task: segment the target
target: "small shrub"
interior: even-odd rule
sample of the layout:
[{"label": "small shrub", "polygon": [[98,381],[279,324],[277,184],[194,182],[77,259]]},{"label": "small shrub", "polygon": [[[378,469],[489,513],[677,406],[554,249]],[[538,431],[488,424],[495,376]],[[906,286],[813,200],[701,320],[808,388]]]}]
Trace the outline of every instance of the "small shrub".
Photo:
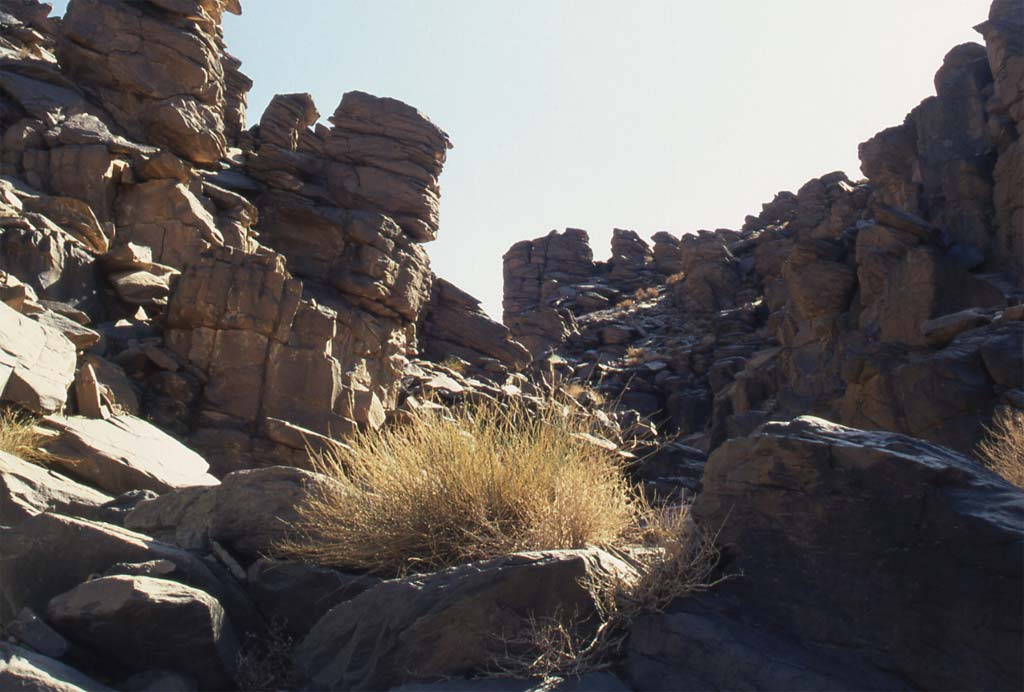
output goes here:
[{"label": "small shrub", "polygon": [[235,683],[240,692],[265,692],[269,690],[295,689],[299,680],[299,676],[293,665],[292,658],[293,641],[280,623],[272,623],[263,637],[248,633],[239,647],[236,663]]},{"label": "small shrub", "polygon": [[1007,407],[1002,407],[995,414],[991,428],[987,428],[987,435],[977,448],[977,454],[982,463],[1016,486],[1024,489],[1024,412]]},{"label": "small shrub", "polygon": [[456,356],[450,356],[441,361],[440,365],[458,373],[464,373],[469,368],[470,363]]},{"label": "small shrub", "polygon": [[565,393],[582,404],[602,406],[606,403],[605,397],[602,393],[590,386],[581,382],[572,382],[565,386]]},{"label": "small shrub", "polygon": [[648,287],[644,288],[640,288],[635,291],[634,296],[635,300],[640,301],[654,299],[658,298],[659,292],[656,287]]},{"label": "small shrub", "polygon": [[673,285],[682,281],[685,279],[685,272],[679,272],[669,275],[666,279],[666,285]]},{"label": "small shrub", "polygon": [[525,651],[529,654],[507,655],[493,666],[500,675],[518,678],[535,677],[543,681],[542,685],[552,689],[561,680],[613,667],[620,659],[631,623],[643,614],[661,612],[674,602],[690,595],[708,590],[726,578],[715,576],[720,556],[713,536],[701,533],[688,519],[686,507],[647,508],[643,510],[644,538],[654,549],[629,553],[614,551],[634,567],[635,575],[627,579],[619,574],[607,574],[589,578],[584,584],[597,605],[600,622],[597,627],[560,614],[547,618],[530,618],[520,639],[507,643],[506,651]]},{"label": "small shrub", "polygon": [[643,364],[645,360],[646,352],[644,348],[635,346],[632,346],[627,349],[624,359],[627,365],[635,366]]},{"label": "small shrub", "polygon": [[28,415],[12,410],[5,410],[0,413],[0,451],[6,452],[27,461],[44,461],[47,455],[39,449],[45,437],[35,429],[35,420]]},{"label": "small shrub", "polygon": [[278,547],[287,554],[333,567],[396,574],[427,571],[520,551],[614,545],[636,530],[641,502],[626,477],[617,451],[591,443],[585,433],[592,431],[594,418],[574,406],[549,403],[533,411],[525,402],[504,407],[495,403],[448,411],[444,416],[428,412],[412,414],[407,424],[355,436],[346,446],[313,457],[314,466],[332,479],[310,495],[300,508],[295,537]]},{"label": "small shrub", "polygon": [[633,298],[626,298],[619,301],[616,305],[617,308],[622,309],[626,309],[630,308],[634,306],[636,302]]}]

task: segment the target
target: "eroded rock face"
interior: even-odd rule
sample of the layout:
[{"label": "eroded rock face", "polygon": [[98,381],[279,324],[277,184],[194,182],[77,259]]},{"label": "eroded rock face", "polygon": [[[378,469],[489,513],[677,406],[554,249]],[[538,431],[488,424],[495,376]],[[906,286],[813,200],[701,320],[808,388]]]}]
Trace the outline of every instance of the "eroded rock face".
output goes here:
[{"label": "eroded rock face", "polygon": [[105,686],[81,672],[61,662],[19,646],[0,641],[0,684],[4,689],[17,690],[43,690],[55,692],[108,692],[112,689]]},{"label": "eroded rock face", "polygon": [[535,356],[564,340],[568,334],[569,315],[559,309],[559,301],[567,296],[561,294],[563,287],[567,289],[573,284],[582,283],[593,274],[593,255],[586,232],[578,229],[568,229],[563,233],[553,231],[546,236],[532,241],[522,241],[512,246],[503,257],[504,295],[503,301],[504,321],[514,336]]},{"label": "eroded rock face", "polygon": [[85,516],[98,516],[100,507],[110,501],[111,497],[46,468],[24,461],[7,453],[0,453],[0,525],[12,526],[32,516],[48,511]]},{"label": "eroded rock face", "polygon": [[490,319],[480,307],[480,301],[451,283],[439,277],[434,277],[431,297],[418,330],[418,334],[423,354],[426,358],[440,362],[451,356],[459,357],[471,363],[486,359],[505,365],[514,370],[520,370],[530,363],[531,357],[528,351],[517,341],[512,338],[510,330],[505,326]]},{"label": "eroded rock face", "polygon": [[1020,619],[1024,557],[1024,493],[973,461],[950,450],[897,434],[861,431],[804,416],[789,423],[770,423],[750,437],[728,441],[709,458],[693,516],[705,530],[716,531],[733,567],[745,575],[721,587],[740,601],[744,618],[797,633],[804,646],[838,653],[902,676],[912,687],[1011,689],[1021,686],[1024,649]]},{"label": "eroded rock face", "polygon": [[[224,70],[224,49],[219,24],[222,11],[234,9],[222,0],[156,1],[130,4],[119,0],[73,0],[61,22],[57,52],[63,70],[104,105],[118,124],[136,139],[162,146],[196,163],[209,164],[223,157],[226,152],[225,115],[227,103]],[[232,104],[236,113],[239,99],[237,82]]]},{"label": "eroded rock face", "polygon": [[0,398],[41,413],[49,413],[60,410],[66,402],[68,388],[73,380],[76,360],[75,347],[66,337],[57,330],[39,323],[19,313],[5,304],[0,305]]}]

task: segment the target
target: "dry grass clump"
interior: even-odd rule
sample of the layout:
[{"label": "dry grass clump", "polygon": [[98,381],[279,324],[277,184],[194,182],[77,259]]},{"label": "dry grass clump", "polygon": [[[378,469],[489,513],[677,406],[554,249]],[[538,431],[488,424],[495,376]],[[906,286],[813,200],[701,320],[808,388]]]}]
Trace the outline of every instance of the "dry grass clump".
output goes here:
[{"label": "dry grass clump", "polygon": [[987,429],[987,436],[977,447],[978,457],[986,466],[1017,487],[1024,488],[1024,413],[1006,406],[997,411],[991,427]]},{"label": "dry grass clump", "polygon": [[685,272],[679,272],[669,275],[666,279],[666,285],[673,285],[682,281],[686,276]]},{"label": "dry grass clump", "polygon": [[636,303],[635,298],[626,298],[621,300],[616,304],[616,308],[623,309],[627,309],[633,307]]},{"label": "dry grass clump", "polygon": [[566,618],[559,614],[545,619],[529,618],[523,637],[507,644],[506,651],[528,651],[529,654],[507,655],[496,662],[495,667],[500,675],[519,678],[532,677],[542,680],[541,688],[552,688],[561,680],[613,667],[620,658],[631,623],[644,614],[662,612],[675,601],[711,588],[727,578],[715,575],[720,556],[713,537],[702,533],[689,521],[685,507],[668,507],[657,509],[647,507],[644,513],[648,541],[656,548],[629,553],[614,551],[620,558],[634,566],[635,573],[628,577],[618,574],[603,574],[590,577],[584,584],[597,605],[599,620],[597,627],[577,618]]},{"label": "dry grass clump", "polygon": [[579,409],[551,402],[533,411],[525,402],[506,406],[493,403],[449,411],[444,416],[427,412],[412,415],[407,424],[357,436],[344,447],[314,457],[314,466],[333,480],[314,492],[301,507],[295,537],[278,548],[287,554],[337,568],[393,574],[428,571],[520,551],[614,545],[636,530],[641,502],[626,478],[617,450],[591,443],[592,417],[579,413]]},{"label": "dry grass clump", "polygon": [[655,287],[647,287],[643,288],[639,288],[635,291],[634,296],[635,300],[640,301],[655,299],[659,297],[659,290]]},{"label": "dry grass clump", "polygon": [[39,449],[45,437],[36,430],[34,418],[15,410],[8,409],[0,412],[0,451],[8,453],[27,461],[43,461],[47,455]]},{"label": "dry grass clump", "polygon": [[272,623],[263,636],[248,634],[242,642],[237,655],[234,679],[237,688],[243,692],[265,692],[269,690],[295,689],[300,682],[300,676],[294,668],[292,655],[293,643],[291,638],[280,623]]}]

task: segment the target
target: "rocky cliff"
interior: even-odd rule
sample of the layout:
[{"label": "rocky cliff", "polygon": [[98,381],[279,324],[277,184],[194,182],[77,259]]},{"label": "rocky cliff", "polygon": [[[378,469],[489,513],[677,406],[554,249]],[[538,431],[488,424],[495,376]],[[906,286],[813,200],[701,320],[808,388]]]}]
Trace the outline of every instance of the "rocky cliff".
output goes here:
[{"label": "rocky cliff", "polygon": [[[439,178],[452,140],[409,104],[360,92],[347,92],[325,124],[309,94],[278,94],[254,126],[245,124],[248,79],[225,47],[220,16],[242,11],[238,0],[71,0],[62,19],[36,0],[0,0],[0,438],[14,428],[12,414],[30,416],[30,444],[4,438],[0,473],[0,688],[58,690],[256,689],[605,690],[1021,689],[1024,684],[1024,491],[973,458],[996,413],[1024,416],[1024,14],[1020,0],[994,0],[979,43],[953,47],[935,77],[936,95],[860,147],[863,181],[833,172],[777,195],[739,228],[642,238],[631,230],[615,230],[609,260],[596,262],[585,230],[569,229],[512,245],[504,259],[504,325],[491,321],[475,298],[432,272],[425,245],[441,231]],[[310,457],[365,432],[403,430],[419,412],[540,411],[554,389],[559,412],[589,421],[573,442],[605,450],[656,510],[687,519],[660,547],[560,545],[396,577],[282,558],[281,541],[293,538],[305,503],[338,480],[313,471]],[[705,536],[712,556],[700,585],[614,624],[594,584],[623,584],[685,537]],[[537,658],[536,641],[522,642],[525,628],[569,615],[582,632],[614,632],[612,652],[594,662],[578,650],[543,680],[497,666],[511,650]]]},{"label": "rocky cliff", "polygon": [[451,142],[441,129],[409,105],[359,92],[346,93],[326,126],[308,94],[277,95],[255,126],[245,129],[245,98],[251,84],[223,43],[221,13],[242,11],[237,2],[217,0],[130,2],[115,0],[76,0],[58,20],[36,2],[4,2],[2,92],[4,232],[0,240],[0,269],[37,297],[18,309],[44,324],[69,313],[98,343],[80,344],[107,399],[92,411],[60,397],[41,409],[95,416],[108,409],[142,416],[183,438],[210,458],[215,473],[278,463],[302,463],[305,435],[347,436],[355,430],[378,428],[398,405],[405,368],[422,352],[479,361],[498,380],[530,360],[502,327],[484,316],[474,299],[433,275],[424,244],[439,230],[439,177]]},{"label": "rocky cliff", "polygon": [[584,231],[571,229],[513,245],[505,256],[505,322],[538,358],[552,352],[565,376],[587,382],[682,435],[689,443],[709,451],[728,438],[746,434],[765,421],[809,413],[861,428],[902,432],[970,453],[997,406],[1022,407],[1024,229],[1020,105],[1022,59],[1019,42],[1020,3],[995,2],[990,19],[977,27],[988,45],[964,44],[951,49],[935,77],[936,95],[920,103],[901,125],[882,131],[859,147],[864,179],[854,182],[835,172],[807,182],[795,193],[781,192],[738,230],[699,231],[681,238],[658,232],[649,244],[630,231],[615,230],[609,261],[595,262]]}]

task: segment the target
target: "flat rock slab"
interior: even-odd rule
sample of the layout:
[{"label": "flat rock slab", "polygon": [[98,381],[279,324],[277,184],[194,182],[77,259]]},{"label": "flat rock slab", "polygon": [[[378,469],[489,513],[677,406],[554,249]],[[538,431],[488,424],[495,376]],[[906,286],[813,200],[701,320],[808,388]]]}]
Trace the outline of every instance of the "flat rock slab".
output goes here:
[{"label": "flat rock slab", "polygon": [[9,454],[0,452],[0,525],[12,526],[32,516],[51,510],[66,514],[97,518],[101,512],[99,508],[113,498],[47,468],[28,462]]},{"label": "flat rock slab", "polygon": [[60,433],[56,439],[46,444],[46,450],[55,456],[57,464],[101,489],[116,495],[130,490],[145,489],[163,492],[193,486],[210,486],[218,484],[218,480],[208,473],[209,465],[201,456],[149,423],[131,415],[117,415],[105,420],[80,417],[49,417],[45,422]]},{"label": "flat rock slab", "polygon": [[106,576],[86,582],[52,599],[47,606],[47,618],[59,630],[72,640],[98,654],[105,665],[111,665],[113,670],[143,672],[152,668],[172,669],[192,675],[203,689],[225,689],[232,686],[232,678],[237,666],[238,642],[221,605],[207,592],[173,581],[143,576]]},{"label": "flat rock slab", "polygon": [[39,413],[51,413],[62,409],[66,401],[68,388],[74,380],[76,361],[76,347],[60,331],[35,321],[19,313],[4,303],[0,303],[0,400],[14,402]]}]

